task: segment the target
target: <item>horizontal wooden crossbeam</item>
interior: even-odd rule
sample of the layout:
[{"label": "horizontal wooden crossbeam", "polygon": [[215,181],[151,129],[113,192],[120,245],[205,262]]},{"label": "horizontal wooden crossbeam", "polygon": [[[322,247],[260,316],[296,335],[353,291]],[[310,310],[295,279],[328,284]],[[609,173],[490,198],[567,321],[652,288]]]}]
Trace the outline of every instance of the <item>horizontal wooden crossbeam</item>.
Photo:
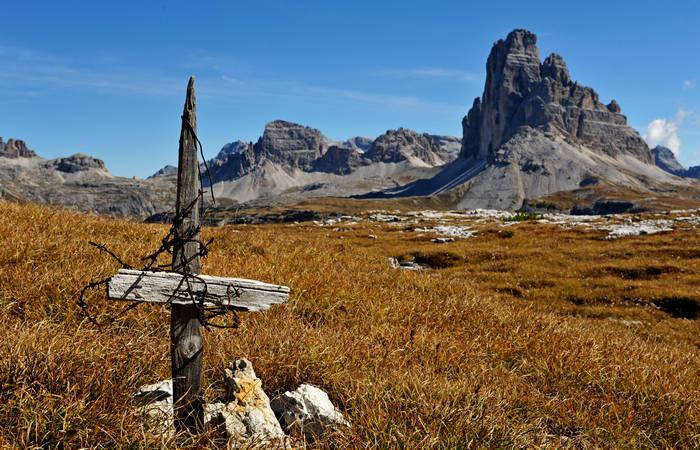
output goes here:
[{"label": "horizontal wooden crossbeam", "polygon": [[112,300],[136,301],[186,305],[192,305],[191,291],[199,302],[202,295],[204,293],[204,306],[221,306],[243,311],[262,311],[267,309],[272,305],[282,303],[288,299],[290,291],[289,287],[270,284],[248,279],[230,278],[203,275],[191,276],[186,281],[182,274],[171,272],[156,272],[121,269],[108,282],[107,297]]}]

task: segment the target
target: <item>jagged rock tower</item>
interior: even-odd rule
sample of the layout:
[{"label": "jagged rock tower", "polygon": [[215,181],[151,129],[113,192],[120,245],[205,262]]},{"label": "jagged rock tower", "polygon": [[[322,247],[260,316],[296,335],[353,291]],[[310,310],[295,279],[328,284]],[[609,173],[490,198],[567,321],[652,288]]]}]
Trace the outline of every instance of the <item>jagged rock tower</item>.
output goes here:
[{"label": "jagged rock tower", "polygon": [[475,99],[470,110],[462,122],[463,133],[460,157],[434,177],[385,191],[374,197],[444,195],[458,208],[519,209],[532,199],[540,199],[555,193],[571,192],[583,189],[594,196],[612,187],[623,187],[628,191],[646,193],[652,188],[656,190],[680,181],[654,165],[650,149],[636,130],[630,128],[616,100],[603,104],[594,90],[574,82],[562,57],[553,53],[541,62],[535,34],[518,28],[493,45],[486,65],[487,73],[483,95]]},{"label": "jagged rock tower", "polygon": [[576,143],[582,144],[593,150],[612,156],[627,154],[647,163],[652,163],[652,157],[648,147],[636,131],[627,126],[627,119],[614,99],[607,106],[600,102],[598,94],[592,89],[572,81],[564,59],[560,55],[552,53],[541,63],[536,34],[519,28],[511,32],[505,40],[500,40],[494,44],[487,62],[487,77],[483,97],[475,99],[473,106],[463,121],[463,144],[461,156],[488,159],[523,126],[558,132]]}]

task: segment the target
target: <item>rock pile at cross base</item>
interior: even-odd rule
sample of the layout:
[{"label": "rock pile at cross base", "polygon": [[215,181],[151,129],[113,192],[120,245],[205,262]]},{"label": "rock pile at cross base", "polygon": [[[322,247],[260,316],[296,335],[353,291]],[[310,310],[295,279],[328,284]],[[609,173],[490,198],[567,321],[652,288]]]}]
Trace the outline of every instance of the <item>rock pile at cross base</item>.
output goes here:
[{"label": "rock pile at cross base", "polygon": [[448,193],[458,208],[519,209],[527,200],[598,184],[608,184],[627,187],[636,191],[648,191],[664,185],[680,186],[686,183],[657,168],[648,146],[637,132],[629,126],[619,104],[614,100],[603,104],[595,91],[572,80],[562,56],[553,53],[541,61],[535,34],[519,28],[493,45],[486,66],[486,81],[483,95],[475,99],[471,108],[463,120],[463,135],[460,157],[431,179],[422,180],[375,195],[380,197],[434,195]]},{"label": "rock pile at cross base", "polygon": [[[327,432],[350,426],[344,416],[331,402],[327,394],[319,388],[303,383],[296,391],[288,391],[276,397],[271,401],[262,388],[262,381],[256,375],[251,362],[245,358],[230,363],[224,372],[225,396],[222,401],[205,404],[205,426],[216,433],[230,448],[297,448],[294,438],[290,438],[287,433],[302,436],[311,443]],[[172,379],[153,384],[142,386],[135,394],[145,431],[157,436],[168,438],[175,436],[173,405]]]}]

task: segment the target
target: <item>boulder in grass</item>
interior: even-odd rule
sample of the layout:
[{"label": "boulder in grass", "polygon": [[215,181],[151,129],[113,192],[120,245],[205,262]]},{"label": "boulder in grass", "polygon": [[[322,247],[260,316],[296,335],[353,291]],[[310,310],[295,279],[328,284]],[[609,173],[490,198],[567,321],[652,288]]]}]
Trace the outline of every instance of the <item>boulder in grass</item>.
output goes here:
[{"label": "boulder in grass", "polygon": [[271,406],[285,430],[296,429],[300,430],[307,439],[314,439],[323,435],[326,431],[339,429],[350,425],[339,410],[332,404],[326,392],[314,386],[307,384],[302,384],[294,391],[289,391],[274,398],[271,402]]},{"label": "boulder in grass", "polygon": [[145,430],[150,434],[158,436],[171,437],[175,435],[173,401],[173,387],[172,380],[165,380],[154,384],[144,385],[140,387],[134,396],[139,406],[138,412],[142,417]]}]

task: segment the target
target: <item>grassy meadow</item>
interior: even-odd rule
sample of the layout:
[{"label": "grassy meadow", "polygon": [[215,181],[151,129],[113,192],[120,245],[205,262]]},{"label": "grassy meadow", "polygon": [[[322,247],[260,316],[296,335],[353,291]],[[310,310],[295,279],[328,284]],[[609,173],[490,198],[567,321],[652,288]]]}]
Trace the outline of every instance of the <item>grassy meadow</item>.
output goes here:
[{"label": "grassy meadow", "polygon": [[[504,229],[491,222],[473,224],[477,236],[439,245],[407,226],[365,221],[352,225],[318,226],[311,223],[204,228],[203,236],[215,239],[202,266],[206,274],[252,278],[292,287],[290,302],[263,313],[243,314],[240,329],[206,331],[205,358],[206,399],[213,401],[222,394],[222,372],[226,362],[242,357],[250,358],[270,397],[305,382],[321,386],[352,423],[352,429],[329,436],[309,447],[358,448],[489,448],[700,447],[700,237],[695,227],[681,227],[673,232],[606,241],[604,231],[522,221]],[[88,322],[76,304],[81,288],[89,281],[111,275],[118,267],[112,259],[88,245],[88,240],[103,243],[133,265],[159,245],[167,227],[0,201],[0,446],[17,448],[104,447],[164,448],[214,445],[209,436],[159,440],[144,433],[131,396],[138,387],[170,377],[168,308],[145,304],[100,329]],[[100,320],[110,317],[126,305],[104,300],[104,290],[86,298]],[[390,267],[389,257],[423,262],[434,268],[415,272]]]}]

